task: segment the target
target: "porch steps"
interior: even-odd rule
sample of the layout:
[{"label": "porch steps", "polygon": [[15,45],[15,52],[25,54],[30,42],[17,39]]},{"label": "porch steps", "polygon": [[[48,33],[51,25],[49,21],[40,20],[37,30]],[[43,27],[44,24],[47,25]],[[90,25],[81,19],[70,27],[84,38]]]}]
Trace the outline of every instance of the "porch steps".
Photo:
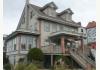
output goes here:
[{"label": "porch steps", "polygon": [[86,55],[80,53],[79,55],[85,60],[89,63],[94,67],[96,67],[96,65],[95,61],[94,61]]},{"label": "porch steps", "polygon": [[91,64],[94,68],[96,65],[94,61],[84,55],[79,53],[79,54],[71,50],[70,49],[70,54],[72,58],[76,60],[83,68],[86,68],[87,67],[87,63]]},{"label": "porch steps", "polygon": [[87,62],[81,57],[76,53],[70,50],[70,54],[72,58],[76,60],[76,62],[77,62],[84,68],[88,67],[86,66],[87,64]]}]

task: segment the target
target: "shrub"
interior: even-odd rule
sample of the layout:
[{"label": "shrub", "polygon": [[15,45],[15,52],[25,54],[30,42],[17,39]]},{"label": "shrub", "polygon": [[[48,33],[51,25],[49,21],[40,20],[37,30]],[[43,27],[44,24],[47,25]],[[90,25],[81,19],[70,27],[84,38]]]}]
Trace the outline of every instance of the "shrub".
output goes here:
[{"label": "shrub", "polygon": [[30,49],[27,55],[28,61],[34,61],[32,60],[41,61],[43,60],[43,51],[42,53],[41,49],[37,48],[33,48],[31,49]]},{"label": "shrub", "polygon": [[29,65],[21,63],[18,63],[15,67],[15,69],[13,70],[38,70],[37,66],[33,64],[29,64]]},{"label": "shrub", "polygon": [[24,70],[26,66],[26,64],[20,63],[19,63],[15,65],[15,69],[13,70]]},{"label": "shrub", "polygon": [[27,66],[24,70],[38,70],[37,66],[33,64],[31,64]]}]

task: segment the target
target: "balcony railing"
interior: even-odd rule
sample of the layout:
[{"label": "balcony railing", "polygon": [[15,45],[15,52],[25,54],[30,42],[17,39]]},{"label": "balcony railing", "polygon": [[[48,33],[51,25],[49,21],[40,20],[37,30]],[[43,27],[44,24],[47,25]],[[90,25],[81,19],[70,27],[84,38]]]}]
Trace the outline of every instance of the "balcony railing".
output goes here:
[{"label": "balcony railing", "polygon": [[77,32],[78,31],[70,31],[62,30],[64,31],[60,31],[52,32],[50,36],[52,36],[64,33],[64,34],[69,35],[81,36],[86,37],[86,34]]},{"label": "balcony railing", "polygon": [[64,31],[60,31],[52,32],[51,35],[55,35],[63,33],[71,35],[78,35],[78,36],[82,34],[79,33],[74,31],[70,31],[62,30]]}]

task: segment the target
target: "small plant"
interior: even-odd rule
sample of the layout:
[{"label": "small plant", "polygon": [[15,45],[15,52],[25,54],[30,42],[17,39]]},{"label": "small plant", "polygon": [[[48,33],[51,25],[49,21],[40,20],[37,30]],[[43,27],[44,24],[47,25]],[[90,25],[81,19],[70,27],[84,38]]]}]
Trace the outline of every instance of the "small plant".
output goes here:
[{"label": "small plant", "polygon": [[18,63],[15,67],[15,69],[13,70],[38,70],[38,68],[35,64],[31,64],[33,63],[26,65],[28,64]]},{"label": "small plant", "polygon": [[20,63],[19,63],[15,65],[15,69],[13,70],[24,70],[26,66],[26,64]]},{"label": "small plant", "polygon": [[35,64],[31,64],[27,66],[24,70],[38,70],[38,68]]},{"label": "small plant", "polygon": [[61,65],[57,65],[56,69],[54,70],[65,70],[65,67]]}]

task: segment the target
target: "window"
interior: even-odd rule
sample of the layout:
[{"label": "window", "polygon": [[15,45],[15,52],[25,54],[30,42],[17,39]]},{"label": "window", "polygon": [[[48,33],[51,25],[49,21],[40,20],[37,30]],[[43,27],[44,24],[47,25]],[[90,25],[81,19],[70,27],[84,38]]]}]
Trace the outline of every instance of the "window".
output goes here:
[{"label": "window", "polygon": [[45,23],[44,26],[44,31],[49,32],[50,32],[50,24],[49,23]]},{"label": "window", "polygon": [[55,32],[57,31],[57,24],[52,24],[52,31]]},{"label": "window", "polygon": [[29,44],[29,49],[31,49],[31,44]]},{"label": "window", "polygon": [[21,44],[21,49],[24,50],[26,49],[25,44]]},{"label": "window", "polygon": [[34,26],[34,30],[37,31],[37,23],[35,23]]},{"label": "window", "polygon": [[32,10],[30,13],[30,19],[31,17],[31,20],[34,15]]},{"label": "window", "polygon": [[16,50],[16,44],[14,44],[14,50]]},{"label": "window", "polygon": [[81,29],[81,32],[83,32],[83,29]]},{"label": "window", "polygon": [[32,20],[32,10],[30,13],[30,17]]},{"label": "window", "polygon": [[64,30],[62,25],[60,25],[60,30],[63,31]]},{"label": "window", "polygon": [[23,16],[22,23],[23,25],[25,22],[25,16]]}]

